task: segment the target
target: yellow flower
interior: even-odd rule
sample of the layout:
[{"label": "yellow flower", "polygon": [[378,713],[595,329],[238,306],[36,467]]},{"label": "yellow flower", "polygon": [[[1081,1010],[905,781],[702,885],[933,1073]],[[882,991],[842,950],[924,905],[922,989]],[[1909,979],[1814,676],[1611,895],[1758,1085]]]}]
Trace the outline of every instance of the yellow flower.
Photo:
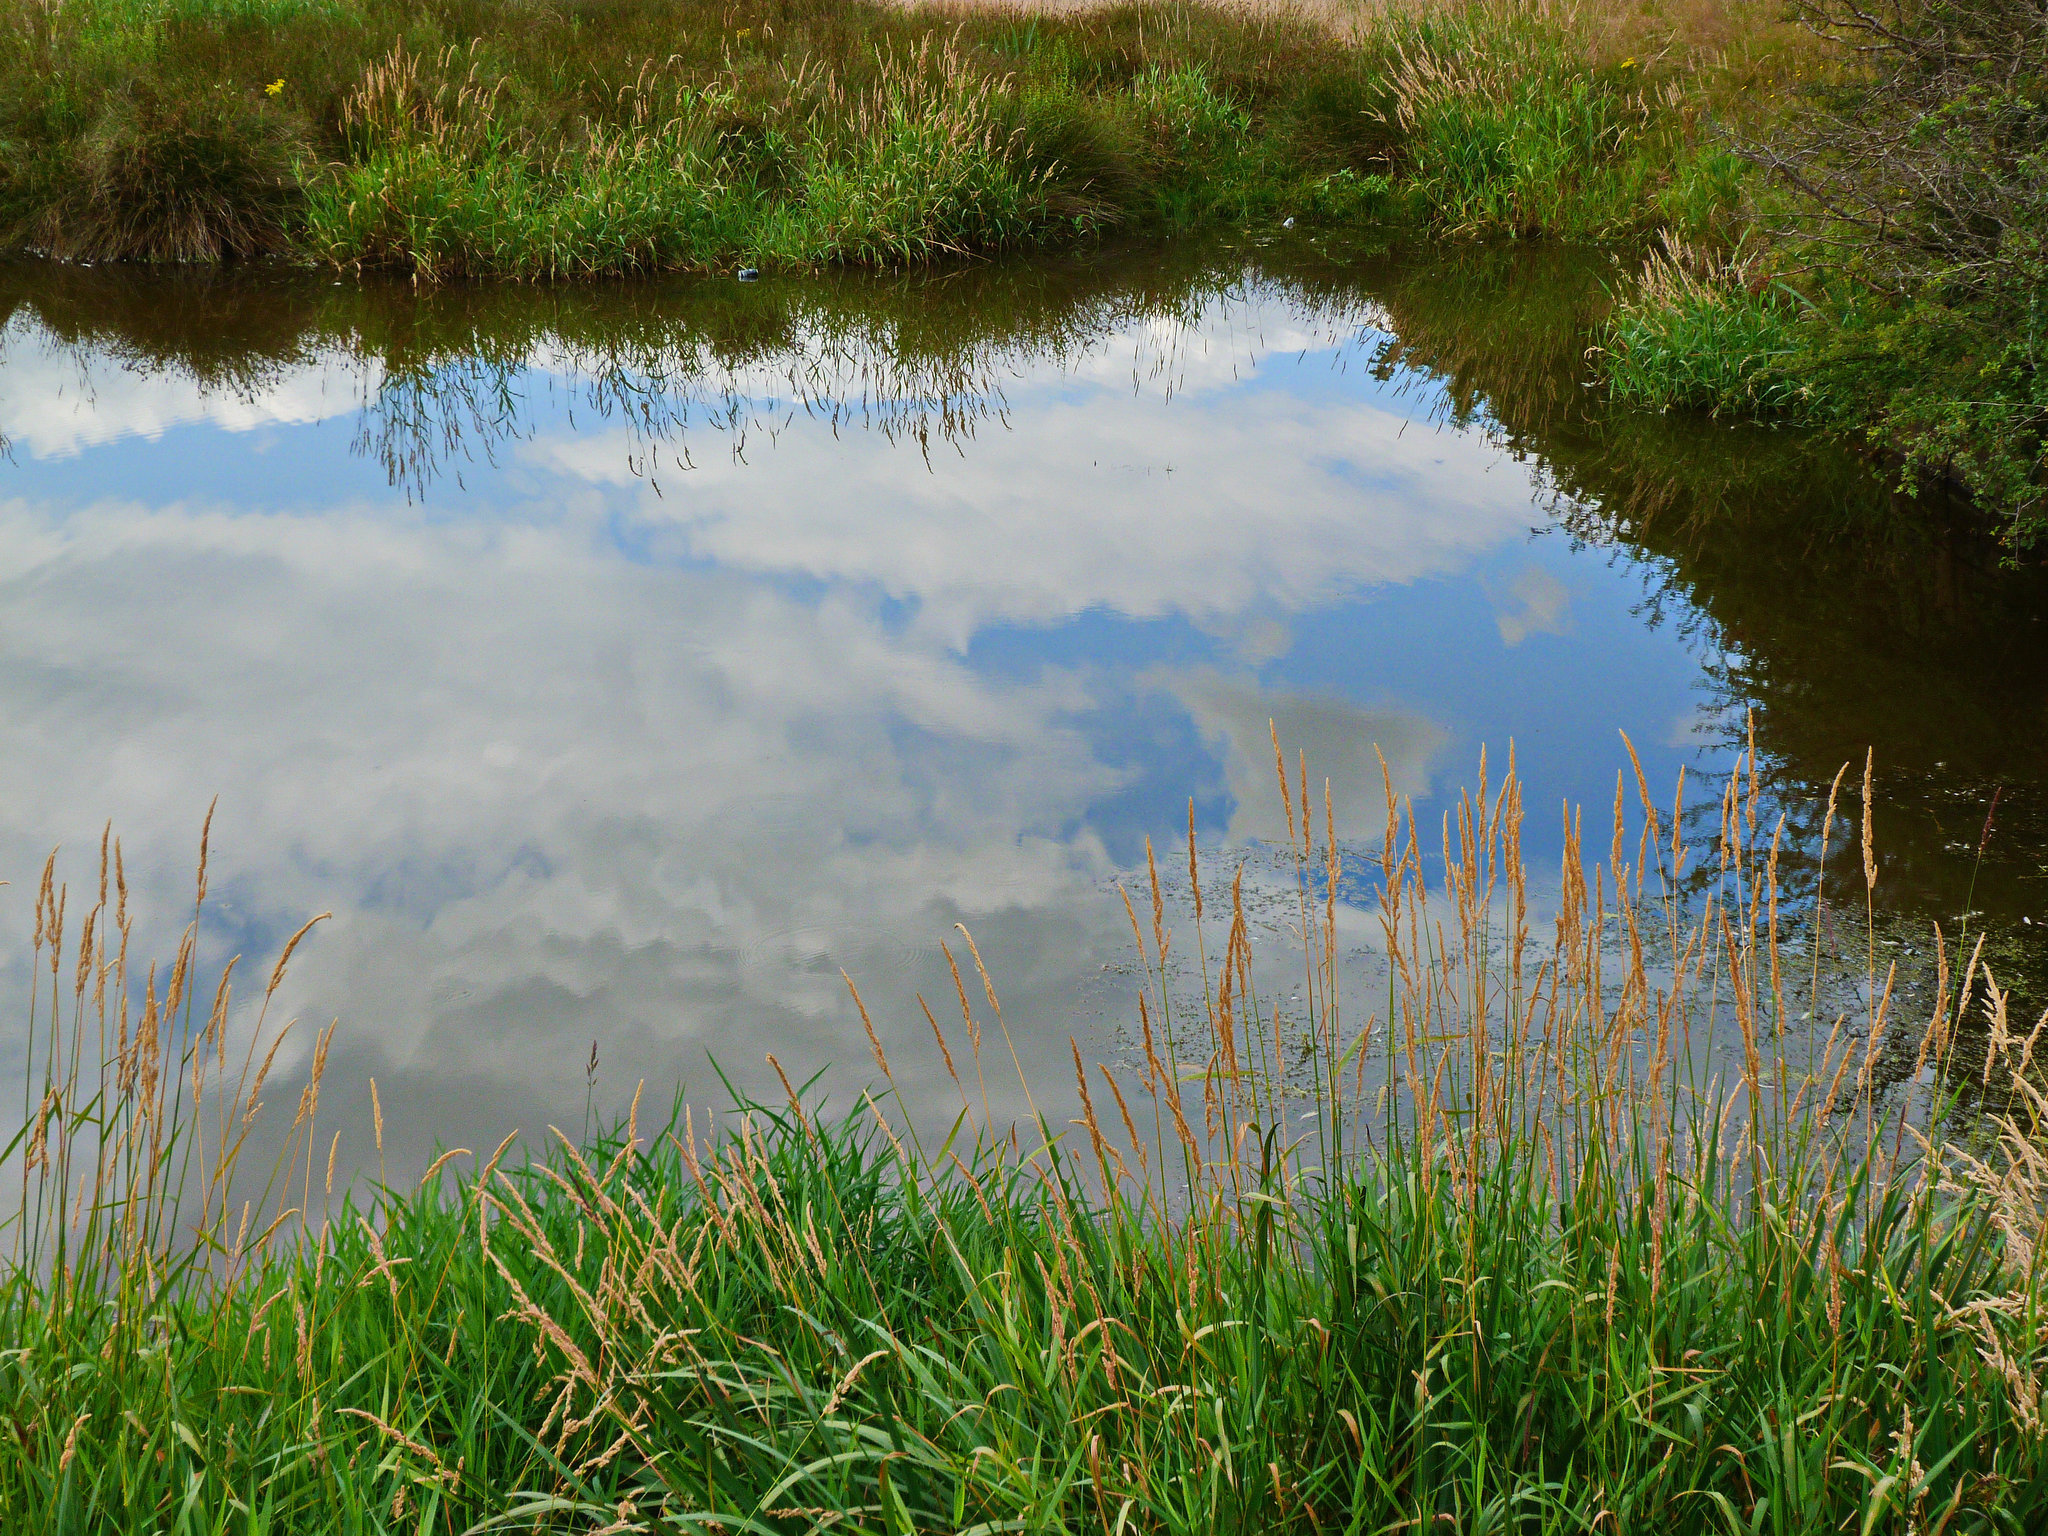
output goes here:
[{"label": "yellow flower", "polygon": [[268,84],[263,88],[266,95],[273,97],[280,95],[285,87],[285,81],[280,78]]},{"label": "yellow flower", "polygon": [[1632,56],[1621,61],[1619,67],[1625,69],[1634,67],[1636,62]]}]

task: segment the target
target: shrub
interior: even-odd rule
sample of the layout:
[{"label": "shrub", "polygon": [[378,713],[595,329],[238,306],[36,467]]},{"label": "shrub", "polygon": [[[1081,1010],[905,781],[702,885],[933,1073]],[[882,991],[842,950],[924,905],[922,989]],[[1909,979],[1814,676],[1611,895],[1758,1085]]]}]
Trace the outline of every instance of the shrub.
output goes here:
[{"label": "shrub", "polygon": [[1769,138],[1746,147],[1789,200],[1783,236],[1824,272],[1836,296],[1835,323],[1817,347],[1815,367],[1839,394],[1855,399],[1873,440],[1902,457],[1910,475],[1953,475],[2004,520],[2012,545],[2022,549],[2048,532],[2048,388],[2041,376],[2048,340],[2041,295],[2048,282],[2048,8],[2033,0],[1798,0],[1794,8],[1810,29],[1839,46],[1848,64],[1806,91],[1803,103]]},{"label": "shrub", "polygon": [[2040,279],[2023,294],[1963,301],[1939,292],[1900,299],[1844,283],[1797,364],[1818,390],[1839,402],[1838,414],[1896,460],[1909,490],[1926,480],[1947,480],[1966,491],[1997,520],[2009,548],[2018,555],[2048,537],[2048,460],[2044,460],[2044,436],[2048,436],[2048,375],[2043,372],[2043,293],[2048,291],[2048,269],[2040,269]]}]

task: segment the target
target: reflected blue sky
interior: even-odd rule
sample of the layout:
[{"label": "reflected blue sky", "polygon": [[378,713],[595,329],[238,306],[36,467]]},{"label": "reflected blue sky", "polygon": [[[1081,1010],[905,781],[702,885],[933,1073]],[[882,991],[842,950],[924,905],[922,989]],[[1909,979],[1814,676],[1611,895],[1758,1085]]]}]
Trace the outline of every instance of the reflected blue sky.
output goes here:
[{"label": "reflected blue sky", "polygon": [[[284,1001],[303,1019],[340,1018],[335,1095],[347,1105],[371,1072],[419,1148],[577,1115],[589,1041],[599,1040],[607,1083],[707,1081],[707,1050],[751,1079],[764,1054],[866,1070],[838,968],[858,977],[917,1091],[937,1091],[913,994],[951,995],[937,943],[965,921],[1002,981],[1029,1064],[1055,1075],[1068,1038],[1114,1027],[1129,933],[1113,885],[1155,844],[1182,849],[1190,795],[1204,852],[1221,868],[1279,830],[1267,721],[1332,784],[1341,828],[1376,847],[1381,819],[1378,748],[1429,824],[1469,781],[1482,746],[1519,755],[1536,864],[1556,863],[1561,801],[1609,802],[1625,728],[1656,783],[1714,766],[1700,731],[1712,640],[1645,616],[1646,569],[1557,532],[1546,472],[1479,423],[1451,427],[1432,378],[1370,370],[1385,320],[1258,280],[1202,294],[1191,313],[1128,316],[1060,357],[1025,351],[1001,366],[1002,411],[959,442],[920,443],[830,418],[830,389],[797,406],[773,359],[717,382],[750,407],[744,438],[705,419],[659,442],[588,406],[577,369],[539,355],[511,377],[517,431],[465,445],[427,488],[395,486],[364,443],[379,401],[380,365],[339,345],[237,391],[55,342],[17,314],[0,349],[0,424],[14,456],[0,471],[0,844],[11,985],[23,988],[32,877],[53,841],[82,853],[112,817],[161,952],[176,927],[203,810],[216,794],[213,950],[263,954],[315,910],[337,914],[298,960]],[[0,1024],[0,1064],[13,1070],[22,1041]]]}]

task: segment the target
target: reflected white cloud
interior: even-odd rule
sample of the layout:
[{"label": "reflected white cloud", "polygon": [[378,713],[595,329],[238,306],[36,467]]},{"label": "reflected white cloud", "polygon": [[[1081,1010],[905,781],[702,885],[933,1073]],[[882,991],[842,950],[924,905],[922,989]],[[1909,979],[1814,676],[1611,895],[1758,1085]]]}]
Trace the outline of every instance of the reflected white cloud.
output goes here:
[{"label": "reflected white cloud", "polygon": [[[1458,570],[1527,528],[1531,474],[1482,439],[1409,423],[1370,384],[1280,386],[1226,388],[1232,326],[1299,348],[1319,339],[1273,304],[1174,323],[1175,392],[1037,364],[1009,384],[1010,427],[933,457],[802,416],[743,464],[714,453],[656,493],[627,468],[628,439],[549,420],[510,465],[426,514],[397,497],[273,513],[213,504],[182,489],[176,462],[122,500],[0,502],[0,708],[12,725],[0,758],[0,859],[19,882],[53,838],[91,843],[108,815],[128,834],[130,882],[158,913],[181,909],[198,817],[216,792],[215,889],[237,943],[270,944],[317,909],[337,916],[301,953],[285,1001],[307,1018],[343,1017],[337,1088],[372,1071],[420,1106],[419,1137],[456,1139],[579,1104],[589,1040],[602,1040],[608,1083],[698,1073],[707,1047],[751,1073],[766,1051],[866,1072],[839,968],[859,976],[892,1045],[925,1035],[910,993],[951,994],[937,942],[966,920],[1003,985],[1021,1050],[1054,1077],[1066,1038],[1114,1012],[1127,933],[1106,885],[1117,864],[1094,812],[1153,770],[1198,777],[1207,764],[1110,755],[1091,724],[1144,696],[1170,699],[1220,769],[1234,839],[1275,834],[1268,718],[1337,785],[1341,825],[1375,824],[1381,748],[1403,792],[1423,793],[1449,732],[1421,714],[1263,687],[1231,670],[1285,655],[1298,618],[1359,590]],[[93,410],[9,404],[8,431],[44,455],[201,418],[224,431],[354,409],[354,384],[313,369],[233,411],[160,376],[93,380]],[[1086,657],[995,671],[975,664],[970,643],[1001,625],[1043,632],[1097,611],[1122,625],[1174,618],[1224,642],[1215,665],[1140,665],[1101,645]],[[7,399],[50,383],[10,345]],[[929,1052],[898,1058],[914,1093],[941,1092]],[[1161,338],[1118,333],[1089,357],[1144,355]]]},{"label": "reflected white cloud", "polygon": [[1402,799],[1423,799],[1430,792],[1432,764],[1450,740],[1445,728],[1424,716],[1400,709],[1362,709],[1346,701],[1280,692],[1207,671],[1159,679],[1186,705],[1202,732],[1220,745],[1226,778],[1235,806],[1228,833],[1232,841],[1287,841],[1286,813],[1279,800],[1273,741],[1284,743],[1291,784],[1297,772],[1300,753],[1315,768],[1309,789],[1319,826],[1325,816],[1324,781],[1328,780],[1329,809],[1342,836],[1364,837],[1383,821],[1386,784]]},{"label": "reflected white cloud", "polygon": [[344,1016],[349,1046],[400,1071],[504,1076],[512,1089],[566,1074],[591,1038],[637,1040],[640,1067],[658,1080],[700,1068],[708,1045],[750,1070],[771,1047],[791,1061],[835,1059],[858,1070],[839,964],[854,970],[897,1015],[938,978],[934,941],[965,917],[994,957],[1037,946],[1016,934],[1070,930],[1034,962],[1043,995],[1071,994],[1103,961],[1076,925],[1110,863],[1097,837],[1073,820],[1119,782],[1069,720],[1090,698],[1070,676],[992,683],[926,638],[890,633],[870,604],[832,594],[807,603],[718,573],[631,565],[576,524],[481,538],[476,531],[338,513],[311,519],[106,506],[53,521],[17,504],[0,511],[1,708],[15,725],[0,761],[0,857],[25,891],[50,838],[90,845],[106,815],[128,834],[129,879],[149,911],[181,910],[203,802],[220,793],[213,869],[219,903],[252,943],[272,942],[306,913],[332,907],[336,920],[301,952],[285,1002],[307,1017]]},{"label": "reflected white cloud", "polygon": [[1305,353],[1327,353],[1369,331],[1384,337],[1390,327],[1377,305],[1365,305],[1319,324],[1308,323],[1301,311],[1268,289],[1208,298],[1193,316],[1151,316],[1123,329],[1111,331],[1067,367],[1075,381],[1110,391],[1136,395],[1150,389],[1182,398],[1210,391],[1235,391],[1253,380],[1267,361],[1283,366]]},{"label": "reflected white cloud", "polygon": [[1518,573],[1496,597],[1496,623],[1504,644],[1513,648],[1534,634],[1560,635],[1566,633],[1570,625],[1570,591],[1557,577],[1541,567],[1531,564]]},{"label": "reflected white cloud", "polygon": [[[1298,613],[1359,589],[1457,570],[1477,553],[1527,532],[1536,473],[1477,433],[1455,433],[1413,421],[1389,399],[1361,389],[1193,391],[1164,408],[1158,394],[1084,384],[1050,367],[1007,388],[1012,412],[1029,419],[1029,430],[983,434],[968,453],[935,455],[927,469],[912,450],[870,434],[838,438],[800,425],[749,452],[748,463],[709,453],[655,491],[633,473],[633,443],[626,433],[544,433],[522,450],[529,464],[623,492],[635,516],[674,530],[691,555],[734,569],[868,583],[918,605],[916,623],[958,648],[991,623],[1047,624],[1096,607],[1134,618],[1182,617],[1212,629],[1264,608]],[[1141,352],[1146,338],[1121,335],[1104,349]]]},{"label": "reflected white cloud", "polygon": [[267,371],[261,379],[240,388],[206,384],[179,372],[118,366],[55,344],[31,320],[19,316],[0,327],[0,371],[6,386],[0,393],[0,437],[36,459],[62,458],[129,437],[155,439],[174,427],[202,424],[231,433],[271,426],[306,425],[358,412],[381,382],[381,367],[375,360],[328,356]]}]

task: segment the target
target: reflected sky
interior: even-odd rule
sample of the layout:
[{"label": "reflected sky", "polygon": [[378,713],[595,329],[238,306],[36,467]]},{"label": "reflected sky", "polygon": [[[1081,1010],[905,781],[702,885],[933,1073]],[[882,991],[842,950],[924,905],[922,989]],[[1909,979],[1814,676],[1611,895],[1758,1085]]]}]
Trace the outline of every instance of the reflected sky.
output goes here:
[{"label": "reflected sky", "polygon": [[[199,821],[216,795],[209,950],[265,956],[311,912],[335,916],[301,951],[282,1002],[304,1020],[341,1019],[329,1084],[345,1125],[375,1073],[403,1160],[582,1115],[591,1042],[607,1104],[638,1080],[712,1091],[708,1052],[757,1085],[765,1052],[863,1082],[867,1055],[838,970],[859,980],[912,1097],[944,1095],[914,994],[951,999],[940,941],[965,922],[995,973],[1027,1070],[1057,1078],[1069,1038],[1113,1035],[1128,999],[1129,926],[1113,890],[1153,841],[1183,861],[1190,796],[1205,853],[1220,871],[1280,831],[1268,724],[1332,781],[1340,828],[1376,845],[1382,813],[1376,747],[1429,824],[1471,778],[1481,746],[1519,756],[1536,862],[1556,860],[1562,801],[1609,802],[1625,728],[1658,784],[1726,762],[1729,640],[1669,579],[1668,560],[1569,526],[1587,504],[1490,404],[1459,399],[1456,378],[1402,353],[1401,322],[1366,276],[1298,275],[1236,256],[1206,259],[1151,287],[1112,262],[957,338],[919,337],[957,296],[935,277],[871,293],[761,284],[773,324],[740,346],[712,319],[734,285],[672,285],[635,296],[630,347],[612,344],[602,311],[479,344],[401,351],[387,339],[413,294],[307,291],[265,303],[355,305],[223,358],[74,324],[20,272],[0,342],[0,602],[0,908],[9,986],[23,996],[34,874],[59,841],[83,883],[102,822],[114,820],[155,952],[167,951],[189,892]],[[17,1070],[22,1032],[0,1023],[0,1067]]]}]

